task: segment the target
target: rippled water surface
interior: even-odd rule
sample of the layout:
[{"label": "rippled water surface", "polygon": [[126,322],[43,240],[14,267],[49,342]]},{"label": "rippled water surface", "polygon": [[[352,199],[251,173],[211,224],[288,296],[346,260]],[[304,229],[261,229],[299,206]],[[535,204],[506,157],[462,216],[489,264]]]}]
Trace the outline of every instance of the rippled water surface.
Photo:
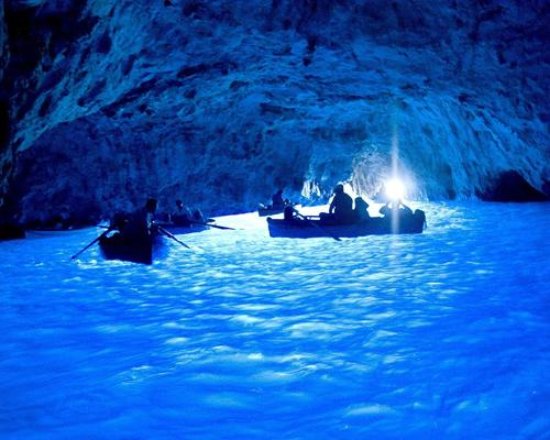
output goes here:
[{"label": "rippled water surface", "polygon": [[422,235],[365,237],[338,242],[330,238],[301,240],[268,238],[266,223],[252,214],[219,219],[219,223],[243,228],[237,231],[214,230],[178,236],[193,248],[192,252],[170,241],[152,267],[102,260],[94,246],[75,263],[68,259],[102,231],[94,229],[62,233],[30,233],[28,239],[0,243],[1,292],[0,297],[0,438],[148,438],[217,439],[516,438],[535,439],[550,438],[550,204],[469,204],[425,205],[429,227]]}]

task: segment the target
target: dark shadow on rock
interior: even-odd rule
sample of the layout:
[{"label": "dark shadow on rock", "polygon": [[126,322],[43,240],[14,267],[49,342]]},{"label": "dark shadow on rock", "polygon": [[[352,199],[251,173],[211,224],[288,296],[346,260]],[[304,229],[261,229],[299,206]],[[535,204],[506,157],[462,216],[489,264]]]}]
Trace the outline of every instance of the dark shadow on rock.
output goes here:
[{"label": "dark shadow on rock", "polygon": [[0,241],[6,240],[17,239],[25,238],[26,234],[24,229],[20,225],[14,224],[0,224]]},{"label": "dark shadow on rock", "polygon": [[509,202],[533,202],[550,201],[549,197],[529,184],[521,175],[520,173],[514,170],[510,170],[501,173],[491,182],[485,190],[477,191],[477,196],[486,201]]}]

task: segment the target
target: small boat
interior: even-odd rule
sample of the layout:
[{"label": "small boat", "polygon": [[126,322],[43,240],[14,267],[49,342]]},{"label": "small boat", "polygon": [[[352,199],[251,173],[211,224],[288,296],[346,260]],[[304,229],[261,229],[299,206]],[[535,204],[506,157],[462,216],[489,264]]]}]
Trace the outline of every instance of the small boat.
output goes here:
[{"label": "small boat", "polygon": [[293,207],[300,206],[297,204],[291,203],[282,207],[274,208],[274,207],[270,205],[268,206],[260,205],[258,209],[258,215],[261,217],[280,214],[284,212],[284,211],[287,206]]},{"label": "small boat", "polygon": [[308,238],[319,237],[344,237],[349,238],[369,235],[392,234],[403,234],[422,233],[426,223],[426,219],[424,211],[420,210],[416,210],[414,214],[400,217],[399,222],[393,225],[390,217],[373,217],[360,222],[349,224],[327,224],[317,219],[312,219],[305,217],[295,217],[291,219],[275,219],[268,217],[267,220],[270,237]]},{"label": "small boat", "polygon": [[102,235],[99,239],[99,244],[101,252],[105,259],[110,260],[119,260],[151,265],[153,261],[153,252],[155,247],[160,244],[161,238],[157,231],[153,229],[151,235],[135,236],[129,237],[116,232],[110,235],[108,234]]},{"label": "small boat", "polygon": [[209,225],[205,223],[192,221],[194,222],[185,221],[187,222],[156,222],[157,225],[167,230],[173,234],[184,234],[203,231],[209,229]]}]

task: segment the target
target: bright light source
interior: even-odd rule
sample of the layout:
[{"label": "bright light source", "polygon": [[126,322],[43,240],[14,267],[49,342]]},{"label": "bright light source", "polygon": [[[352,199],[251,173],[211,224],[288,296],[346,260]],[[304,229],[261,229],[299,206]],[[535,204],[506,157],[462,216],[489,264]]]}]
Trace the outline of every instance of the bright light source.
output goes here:
[{"label": "bright light source", "polygon": [[393,178],[385,182],[385,190],[387,197],[391,200],[397,200],[402,199],[405,195],[405,187],[401,180],[397,178]]}]

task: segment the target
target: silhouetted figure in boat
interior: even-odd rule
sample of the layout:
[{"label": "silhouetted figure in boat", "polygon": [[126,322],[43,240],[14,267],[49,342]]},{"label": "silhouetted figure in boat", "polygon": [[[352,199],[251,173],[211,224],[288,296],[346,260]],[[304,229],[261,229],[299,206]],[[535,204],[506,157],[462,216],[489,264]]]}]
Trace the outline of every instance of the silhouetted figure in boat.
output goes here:
[{"label": "silhouetted figure in boat", "polygon": [[390,201],[380,208],[379,212],[385,217],[389,217],[394,218],[396,217],[401,218],[408,217],[413,215],[412,209],[407,206],[403,203],[401,199],[398,200]]},{"label": "silhouetted figure in boat", "polygon": [[182,226],[190,226],[192,221],[193,217],[190,210],[179,198],[176,202],[176,209],[171,216],[171,220],[175,225]]},{"label": "silhouetted figure in boat", "polygon": [[193,210],[192,218],[192,222],[197,223],[206,223],[207,221],[202,212],[199,208],[197,208]]},{"label": "silhouetted figure in boat", "polygon": [[288,206],[292,205],[288,199],[283,199],[283,189],[279,189],[276,193],[273,194],[271,200],[272,200],[271,204],[267,205],[267,206],[260,202],[259,206],[260,210],[264,209],[265,210],[274,210],[278,211],[283,210]]},{"label": "silhouetted figure in boat", "polygon": [[284,220],[289,221],[291,221],[297,218],[296,211],[292,206],[286,206],[284,209]]},{"label": "silhouetted figure in boat", "polygon": [[347,224],[355,222],[355,216],[353,208],[353,199],[345,192],[342,184],[338,184],[334,190],[334,196],[330,204],[329,213],[321,213],[320,216],[321,222],[331,224]]},{"label": "silhouetted figure in boat", "polygon": [[272,197],[272,203],[271,208],[274,209],[284,209],[284,208],[286,204],[282,194],[283,194],[283,189],[279,189]]},{"label": "silhouetted figure in boat", "polygon": [[131,214],[117,213],[113,216],[110,226],[110,230],[115,231],[112,235],[107,236],[102,240],[108,241],[114,244],[122,244],[143,242],[147,238],[151,236],[154,232],[154,218],[157,206],[157,199],[149,198],[143,208]]},{"label": "silhouetted figure in boat", "polygon": [[122,219],[118,219],[119,226],[122,228],[118,230],[125,236],[132,237],[142,237],[151,235],[153,229],[157,204],[157,200],[153,198],[149,198],[143,208],[130,215],[125,221]]},{"label": "silhouetted figure in boat", "polygon": [[151,234],[152,229],[154,225],[155,216],[156,212],[157,204],[157,200],[153,198],[149,198],[146,203],[145,208],[145,223],[146,229],[148,234]]},{"label": "silhouetted figure in boat", "polygon": [[355,207],[354,211],[355,217],[357,222],[362,222],[366,221],[371,218],[370,217],[368,210],[369,205],[368,204],[362,197],[356,197],[355,202]]},{"label": "silhouetted figure in boat", "polygon": [[125,229],[129,221],[129,215],[121,212],[116,212],[111,219],[110,224],[110,229],[118,231],[121,231]]},{"label": "silhouetted figure in boat", "polygon": [[[147,264],[151,264],[153,256],[153,246],[158,228],[154,221],[157,204],[156,199],[149,198],[143,208],[129,215],[121,214],[117,214],[112,218],[110,229],[99,237],[99,242],[100,248],[106,259],[113,259],[136,262]],[[115,231],[112,235],[110,231]]]},{"label": "silhouetted figure in boat", "polygon": [[126,235],[139,237],[148,236],[152,234],[154,224],[156,208],[157,208],[157,200],[153,198],[149,198],[144,207],[132,215],[122,232]]}]

